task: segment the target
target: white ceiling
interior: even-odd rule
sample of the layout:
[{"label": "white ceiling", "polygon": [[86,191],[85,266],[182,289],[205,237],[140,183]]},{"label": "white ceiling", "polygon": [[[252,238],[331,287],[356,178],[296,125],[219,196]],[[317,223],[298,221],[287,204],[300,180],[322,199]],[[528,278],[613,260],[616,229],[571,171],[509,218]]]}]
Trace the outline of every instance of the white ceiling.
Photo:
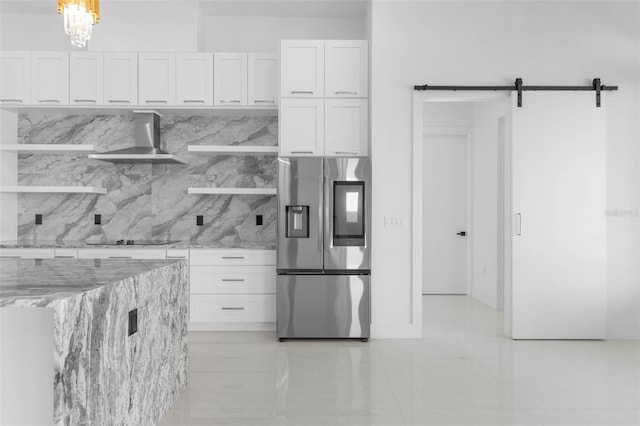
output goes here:
[{"label": "white ceiling", "polygon": [[[135,2],[141,3],[168,2],[190,4],[197,4],[202,14],[209,16],[249,16],[312,17],[361,17],[365,15],[366,5],[369,0],[132,0],[101,0],[102,8],[109,3],[124,2],[130,3]],[[0,0],[0,13],[56,13],[56,2],[52,0]]]}]

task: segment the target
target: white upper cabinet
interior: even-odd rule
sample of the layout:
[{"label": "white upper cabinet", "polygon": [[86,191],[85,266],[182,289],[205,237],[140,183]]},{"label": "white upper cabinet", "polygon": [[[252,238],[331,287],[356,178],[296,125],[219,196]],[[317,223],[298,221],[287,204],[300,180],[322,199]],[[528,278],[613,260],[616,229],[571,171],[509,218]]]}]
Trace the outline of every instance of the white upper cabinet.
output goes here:
[{"label": "white upper cabinet", "polygon": [[31,100],[31,56],[30,52],[10,51],[0,53],[0,104],[19,105],[29,104]]},{"label": "white upper cabinet", "polygon": [[324,97],[324,54],[325,42],[321,40],[282,40],[280,53],[281,69],[280,77],[281,97]]},{"label": "white upper cabinet", "polygon": [[324,151],[325,156],[368,156],[368,99],[325,99],[325,121],[324,126],[325,130]]},{"label": "white upper cabinet", "polygon": [[368,97],[368,42],[365,40],[326,40],[325,45],[325,97]]},{"label": "white upper cabinet", "polygon": [[71,52],[69,68],[70,74],[70,98],[69,100],[71,105],[99,105],[103,104],[103,54],[90,52]]},{"label": "white upper cabinet", "polygon": [[32,52],[32,103],[40,105],[69,105],[69,52]]},{"label": "white upper cabinet", "polygon": [[273,106],[277,105],[277,92],[276,88],[277,74],[277,60],[276,55],[267,53],[248,53],[248,86],[247,90],[248,96],[248,105],[261,106]]},{"label": "white upper cabinet", "polygon": [[213,55],[210,53],[178,53],[176,56],[176,99],[178,105],[191,106],[209,106],[213,105],[213,81],[214,77],[213,66]]},{"label": "white upper cabinet", "polygon": [[281,98],[279,121],[279,139],[280,155],[285,156],[319,156],[323,155],[324,147],[324,100],[320,99],[299,99]]},{"label": "white upper cabinet", "polygon": [[138,101],[138,57],[137,53],[104,53],[104,105],[119,106],[137,105]]},{"label": "white upper cabinet", "polygon": [[214,105],[230,107],[247,105],[247,53],[214,53]]},{"label": "white upper cabinet", "polygon": [[176,102],[175,53],[139,53],[138,57],[139,61],[139,104],[152,106],[175,105]]}]

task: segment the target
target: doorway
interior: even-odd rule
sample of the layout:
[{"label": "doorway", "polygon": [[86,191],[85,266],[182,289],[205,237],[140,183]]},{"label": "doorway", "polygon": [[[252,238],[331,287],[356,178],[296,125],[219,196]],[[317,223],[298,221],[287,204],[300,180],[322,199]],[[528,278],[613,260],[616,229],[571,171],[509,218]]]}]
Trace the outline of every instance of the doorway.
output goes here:
[{"label": "doorway", "polygon": [[422,294],[434,294],[463,295],[468,293],[468,255],[469,245],[467,244],[469,183],[468,178],[470,133],[467,127],[445,127],[441,128],[425,127],[423,143],[424,148],[423,219],[423,273]]}]

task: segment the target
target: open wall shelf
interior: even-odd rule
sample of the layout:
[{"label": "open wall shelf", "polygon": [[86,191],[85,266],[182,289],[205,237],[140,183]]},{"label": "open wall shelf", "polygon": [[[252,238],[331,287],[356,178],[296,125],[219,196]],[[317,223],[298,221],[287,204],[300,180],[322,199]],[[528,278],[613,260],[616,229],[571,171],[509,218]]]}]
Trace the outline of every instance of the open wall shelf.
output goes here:
[{"label": "open wall shelf", "polygon": [[199,195],[276,195],[276,188],[221,188],[199,187],[188,187],[188,194]]},{"label": "open wall shelf", "polygon": [[217,154],[269,154],[278,155],[278,146],[247,146],[225,145],[188,145],[188,151],[193,152]]},{"label": "open wall shelf", "polygon": [[94,145],[74,144],[1,144],[0,150],[3,151],[32,154],[86,154],[100,152],[96,150]]},{"label": "open wall shelf", "polygon": [[17,193],[75,193],[98,194],[105,194],[107,193],[106,189],[97,187],[73,186],[6,186],[4,187],[0,187],[0,192]]}]

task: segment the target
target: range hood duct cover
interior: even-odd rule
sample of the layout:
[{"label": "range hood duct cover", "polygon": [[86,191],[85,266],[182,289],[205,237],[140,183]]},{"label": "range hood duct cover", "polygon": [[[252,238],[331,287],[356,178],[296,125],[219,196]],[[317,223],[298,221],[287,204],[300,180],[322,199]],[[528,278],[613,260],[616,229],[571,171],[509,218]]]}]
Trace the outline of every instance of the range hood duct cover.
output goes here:
[{"label": "range hood duct cover", "polygon": [[154,111],[134,111],[135,119],[135,138],[133,147],[96,154],[89,155],[89,158],[116,163],[142,163],[149,162],[159,164],[186,164],[186,162],[180,159],[173,154],[167,152],[161,149],[160,124],[160,115]]}]

